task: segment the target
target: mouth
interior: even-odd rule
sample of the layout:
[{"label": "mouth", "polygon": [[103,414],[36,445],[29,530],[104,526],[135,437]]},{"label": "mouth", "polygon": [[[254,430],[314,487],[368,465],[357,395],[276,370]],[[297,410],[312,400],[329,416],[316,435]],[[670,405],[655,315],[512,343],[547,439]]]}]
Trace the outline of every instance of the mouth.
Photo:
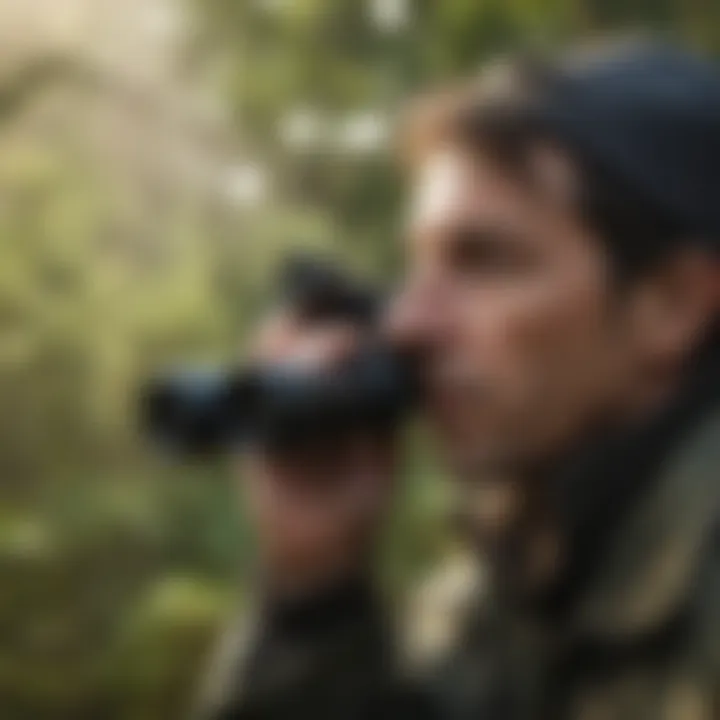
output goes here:
[{"label": "mouth", "polygon": [[465,383],[449,383],[445,382],[430,388],[426,402],[426,411],[429,418],[439,429],[454,434],[464,434],[475,425],[480,418],[480,411],[483,405],[484,393],[478,391],[476,386]]}]

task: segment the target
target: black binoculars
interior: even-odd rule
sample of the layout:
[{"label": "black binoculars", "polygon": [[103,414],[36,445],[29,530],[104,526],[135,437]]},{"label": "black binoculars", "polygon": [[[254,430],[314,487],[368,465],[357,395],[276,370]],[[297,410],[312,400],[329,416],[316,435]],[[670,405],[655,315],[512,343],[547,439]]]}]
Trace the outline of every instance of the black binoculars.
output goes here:
[{"label": "black binoculars", "polygon": [[380,339],[376,327],[384,305],[381,293],[325,262],[307,258],[295,258],[287,263],[279,279],[281,302],[307,322],[346,321],[358,327],[366,339],[353,354],[331,370],[323,371],[290,361],[249,367],[189,368],[162,375],[149,382],[142,394],[142,420],[144,429],[152,439],[174,452],[185,455],[208,455],[222,453],[251,443],[283,450],[318,440],[329,441],[341,434],[355,431],[380,432],[395,428],[410,411],[418,395],[418,384],[414,364],[409,357]]}]

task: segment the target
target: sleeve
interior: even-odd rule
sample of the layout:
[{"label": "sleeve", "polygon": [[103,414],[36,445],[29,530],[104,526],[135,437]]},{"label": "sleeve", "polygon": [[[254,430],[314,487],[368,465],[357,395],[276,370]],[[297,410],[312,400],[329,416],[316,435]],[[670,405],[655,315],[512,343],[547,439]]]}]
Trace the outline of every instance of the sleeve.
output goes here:
[{"label": "sleeve", "polygon": [[259,613],[249,615],[226,633],[210,666],[207,680],[193,720],[282,720],[309,716],[315,720],[342,718],[352,720],[429,717],[429,709],[421,697],[401,680],[395,666],[392,637],[379,603],[365,585],[351,584],[299,603],[285,604],[267,601]]}]

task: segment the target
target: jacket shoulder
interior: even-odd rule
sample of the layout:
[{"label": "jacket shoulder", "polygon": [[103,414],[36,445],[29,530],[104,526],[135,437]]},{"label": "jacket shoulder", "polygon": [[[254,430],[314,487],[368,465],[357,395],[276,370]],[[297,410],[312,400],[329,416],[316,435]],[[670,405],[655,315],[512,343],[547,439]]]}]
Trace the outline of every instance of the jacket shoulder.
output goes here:
[{"label": "jacket shoulder", "polygon": [[481,615],[486,605],[487,586],[485,569],[481,561],[469,554],[458,553],[444,562],[424,579],[411,594],[399,624],[401,653],[406,666],[412,669],[423,669],[440,663],[458,644],[471,618]]}]

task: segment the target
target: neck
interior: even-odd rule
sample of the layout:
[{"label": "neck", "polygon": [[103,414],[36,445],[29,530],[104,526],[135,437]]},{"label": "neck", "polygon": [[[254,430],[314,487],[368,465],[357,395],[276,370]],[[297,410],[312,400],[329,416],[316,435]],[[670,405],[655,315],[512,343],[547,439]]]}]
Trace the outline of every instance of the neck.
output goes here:
[{"label": "neck", "polygon": [[562,541],[564,552],[555,572],[545,578],[552,590],[544,599],[552,611],[565,612],[583,590],[595,572],[601,569],[614,537],[632,517],[645,498],[651,497],[666,460],[676,450],[688,433],[717,405],[720,388],[720,346],[716,340],[705,345],[678,369],[648,380],[626,405],[626,412],[587,443],[569,454],[548,477],[548,482],[544,487],[554,512],[553,521],[556,534]]},{"label": "neck", "polygon": [[613,412],[613,420],[587,434],[588,442],[580,442],[552,467],[527,473],[526,481],[509,486],[514,494],[512,504],[516,511],[505,525],[498,527],[490,538],[478,534],[483,551],[491,556],[492,564],[502,576],[500,581],[511,595],[526,600],[547,596],[548,588],[556,586],[559,577],[571,577],[567,585],[582,584],[578,577],[600,560],[605,541],[652,483],[662,459],[682,433],[685,426],[702,414],[702,407],[712,403],[713,387],[717,388],[718,364],[718,347],[716,343],[706,348],[683,367],[653,376],[648,374]]}]

